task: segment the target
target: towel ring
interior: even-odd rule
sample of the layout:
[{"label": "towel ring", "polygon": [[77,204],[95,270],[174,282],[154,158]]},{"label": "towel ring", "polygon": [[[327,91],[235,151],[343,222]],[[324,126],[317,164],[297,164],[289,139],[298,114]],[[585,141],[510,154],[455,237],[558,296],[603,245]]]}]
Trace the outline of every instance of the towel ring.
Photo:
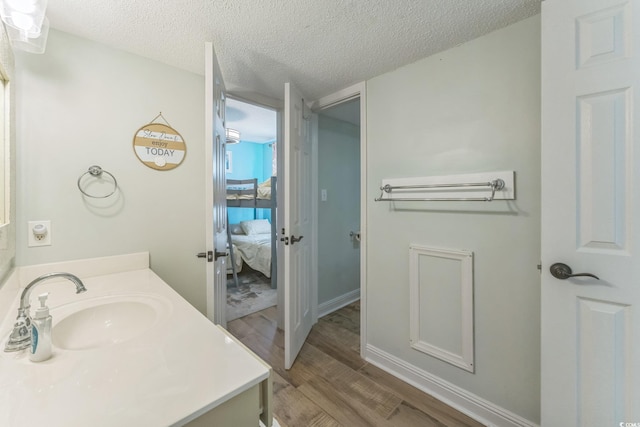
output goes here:
[{"label": "towel ring", "polygon": [[[89,167],[88,171],[81,175],[78,179],[77,184],[78,188],[82,194],[88,197],[93,198],[106,198],[114,194],[118,188],[117,180],[114,175],[107,171],[102,169],[100,166],[94,165]],[[84,176],[88,174],[94,177],[100,178],[104,172],[112,178],[114,186],[113,190],[109,193],[105,195],[101,196],[97,196],[89,194],[82,189],[81,185],[81,181]]]}]

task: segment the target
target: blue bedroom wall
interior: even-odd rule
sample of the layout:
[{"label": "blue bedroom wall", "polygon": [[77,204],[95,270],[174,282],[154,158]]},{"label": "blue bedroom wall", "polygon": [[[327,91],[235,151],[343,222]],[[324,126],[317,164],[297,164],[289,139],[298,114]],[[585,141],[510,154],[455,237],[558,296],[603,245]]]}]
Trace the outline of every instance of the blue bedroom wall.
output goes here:
[{"label": "blue bedroom wall", "polygon": [[[240,179],[257,178],[259,183],[264,182],[272,175],[271,170],[272,148],[270,144],[255,143],[247,141],[242,141],[239,144],[227,145],[226,150],[231,154],[230,171],[226,173],[226,179]],[[249,208],[228,208],[229,223],[234,224],[242,221],[254,219],[254,218],[271,220],[271,213],[269,209],[257,209],[254,217],[254,210]]]},{"label": "blue bedroom wall", "polygon": [[263,181],[270,178],[273,174],[272,167],[273,145],[275,142],[269,143],[262,144],[263,150],[262,159],[263,157],[263,174],[264,178]]}]

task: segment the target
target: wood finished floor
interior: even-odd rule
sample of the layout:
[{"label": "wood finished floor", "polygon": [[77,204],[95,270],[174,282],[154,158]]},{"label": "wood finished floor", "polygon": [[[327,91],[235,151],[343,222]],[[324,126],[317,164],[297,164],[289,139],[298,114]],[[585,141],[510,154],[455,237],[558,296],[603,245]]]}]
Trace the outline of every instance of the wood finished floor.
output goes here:
[{"label": "wood finished floor", "polygon": [[274,375],[273,413],[282,427],[365,426],[478,427],[483,425],[426,394],[359,358],[359,333],[360,305],[356,302],[320,319],[311,332],[292,368],[288,371],[284,370],[284,336],[282,330],[277,329],[277,312],[275,307],[257,312],[228,323],[228,330],[259,356],[273,367]]}]

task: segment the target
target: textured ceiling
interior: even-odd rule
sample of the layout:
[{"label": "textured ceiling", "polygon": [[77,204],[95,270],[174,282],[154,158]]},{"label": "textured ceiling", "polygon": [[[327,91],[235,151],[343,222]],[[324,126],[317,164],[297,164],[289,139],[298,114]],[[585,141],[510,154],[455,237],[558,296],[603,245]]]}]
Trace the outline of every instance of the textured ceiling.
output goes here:
[{"label": "textured ceiling", "polygon": [[47,14],[53,28],[73,34],[200,74],[204,74],[204,41],[213,41],[228,91],[256,99],[256,94],[282,100],[284,82],[291,81],[312,101],[343,88],[452,47],[540,12],[540,0],[109,0],[49,0]]}]

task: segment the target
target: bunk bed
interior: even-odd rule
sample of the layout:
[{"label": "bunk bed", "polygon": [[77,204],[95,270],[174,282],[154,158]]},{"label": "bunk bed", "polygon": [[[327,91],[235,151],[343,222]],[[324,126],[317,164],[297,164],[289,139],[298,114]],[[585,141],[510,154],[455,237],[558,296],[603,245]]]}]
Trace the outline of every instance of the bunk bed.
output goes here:
[{"label": "bunk bed", "polygon": [[236,260],[237,255],[252,268],[261,272],[271,279],[271,287],[276,289],[277,283],[276,240],[276,215],[277,199],[276,188],[277,179],[274,175],[268,180],[259,184],[257,178],[245,179],[226,179],[226,191],[227,207],[254,209],[254,218],[257,218],[257,209],[271,209],[270,233],[251,234],[251,226],[265,227],[264,223],[256,219],[255,224],[248,221],[244,223],[231,225],[227,224],[230,264],[236,285],[238,284],[237,273],[242,264],[241,260]]}]

